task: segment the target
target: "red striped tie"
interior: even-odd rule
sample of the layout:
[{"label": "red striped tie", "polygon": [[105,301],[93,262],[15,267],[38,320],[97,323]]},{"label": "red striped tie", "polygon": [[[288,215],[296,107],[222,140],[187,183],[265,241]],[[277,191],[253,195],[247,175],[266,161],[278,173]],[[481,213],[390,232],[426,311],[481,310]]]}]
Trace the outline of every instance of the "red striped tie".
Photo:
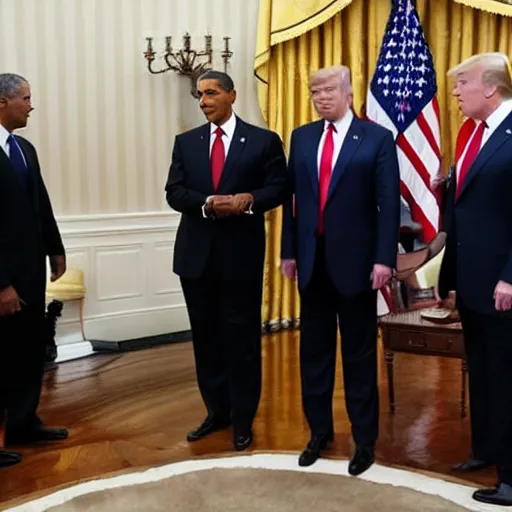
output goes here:
[{"label": "red striped tie", "polygon": [[225,161],[225,151],[224,144],[222,140],[223,131],[219,126],[215,131],[216,137],[213,144],[211,152],[210,161],[213,185],[214,191],[216,191],[221,178]]},{"label": "red striped tie", "polygon": [[321,155],[319,175],[319,208],[318,231],[319,234],[323,233],[324,225],[324,218],[323,220],[324,211],[327,200],[332,170],[332,164],[334,152],[334,148],[333,131],[336,132],[335,126],[331,123],[329,123]]}]

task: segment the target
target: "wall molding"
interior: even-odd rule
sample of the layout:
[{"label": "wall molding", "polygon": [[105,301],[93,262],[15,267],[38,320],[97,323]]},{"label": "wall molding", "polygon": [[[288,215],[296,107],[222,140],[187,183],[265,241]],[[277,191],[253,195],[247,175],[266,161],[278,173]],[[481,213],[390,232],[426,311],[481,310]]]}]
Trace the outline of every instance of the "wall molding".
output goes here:
[{"label": "wall molding", "polygon": [[[173,211],[165,212],[151,212],[57,217],[66,250],[68,266],[81,269],[84,273],[86,296],[84,312],[86,339],[116,342],[189,330],[189,321],[179,280],[172,272],[172,262],[175,237],[181,214]],[[80,331],[78,302],[65,303],[63,314],[57,325],[57,345],[65,345],[83,341]]]}]

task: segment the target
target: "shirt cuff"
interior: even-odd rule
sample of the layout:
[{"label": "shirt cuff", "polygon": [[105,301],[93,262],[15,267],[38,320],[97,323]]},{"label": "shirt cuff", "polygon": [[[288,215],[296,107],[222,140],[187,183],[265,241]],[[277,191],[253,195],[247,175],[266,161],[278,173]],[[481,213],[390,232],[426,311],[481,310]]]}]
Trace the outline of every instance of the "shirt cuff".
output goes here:
[{"label": "shirt cuff", "polygon": [[206,206],[209,201],[213,196],[208,196],[205,201],[201,208],[203,217],[205,218],[209,218],[212,217],[208,215],[205,210]]}]

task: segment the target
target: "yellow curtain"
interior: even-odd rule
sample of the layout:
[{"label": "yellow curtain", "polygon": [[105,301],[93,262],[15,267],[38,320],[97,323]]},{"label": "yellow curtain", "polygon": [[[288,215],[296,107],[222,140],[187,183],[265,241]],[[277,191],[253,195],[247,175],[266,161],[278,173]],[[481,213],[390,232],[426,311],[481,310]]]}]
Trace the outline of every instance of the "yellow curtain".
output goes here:
[{"label": "yellow curtain", "polygon": [[[345,64],[351,69],[354,92],[354,107],[358,113],[366,98],[368,83],[373,74],[392,0],[353,0],[343,10],[321,25],[293,39],[271,45],[270,28],[272,23],[262,21],[264,10],[260,9],[260,32],[258,40],[258,54],[255,64],[255,73],[259,78],[259,98],[262,112],[269,128],[279,133],[287,148],[293,128],[316,119],[309,100],[308,80],[311,70],[335,64]],[[443,167],[445,171],[449,165],[458,128],[462,119],[456,104],[451,98],[451,85],[446,77],[446,70],[473,54],[488,51],[500,51],[512,56],[512,18],[497,15],[468,7],[454,0],[417,0],[417,6],[424,31],[432,53],[436,70],[441,117]],[[286,326],[299,317],[298,297],[295,284],[282,277],[279,270],[281,227],[281,212],[279,208],[267,216],[267,261],[264,278],[263,320],[271,326]],[[269,0],[261,0],[264,7],[268,8]],[[284,4],[283,0],[273,0],[277,4]],[[265,40],[270,44],[265,49]]]},{"label": "yellow curtain", "polygon": [[473,8],[481,9],[488,12],[501,15],[512,16],[512,0],[454,0],[457,2]]}]

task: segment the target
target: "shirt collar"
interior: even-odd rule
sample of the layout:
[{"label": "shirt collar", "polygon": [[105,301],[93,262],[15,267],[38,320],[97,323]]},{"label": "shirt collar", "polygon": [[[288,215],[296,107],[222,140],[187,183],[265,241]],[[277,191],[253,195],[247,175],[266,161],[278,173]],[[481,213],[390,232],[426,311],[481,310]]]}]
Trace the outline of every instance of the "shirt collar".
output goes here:
[{"label": "shirt collar", "polygon": [[[233,111],[230,117],[221,127],[225,135],[230,139],[233,137],[236,126],[236,117],[234,113]],[[210,123],[210,129],[211,135],[213,135],[218,127],[214,123]]]},{"label": "shirt collar", "polygon": [[505,120],[512,111],[512,99],[504,100],[496,110],[490,114],[486,120],[487,126],[490,130],[492,132]]},{"label": "shirt collar", "polygon": [[10,135],[11,135],[4,126],[0,123],[0,147],[5,148],[7,147],[7,140]]},{"label": "shirt collar", "polygon": [[[350,125],[354,117],[354,115],[351,109],[348,109],[344,116],[340,119],[331,123],[336,127],[336,133],[342,133],[347,132]],[[324,119],[324,130],[326,130],[331,122]]]}]

